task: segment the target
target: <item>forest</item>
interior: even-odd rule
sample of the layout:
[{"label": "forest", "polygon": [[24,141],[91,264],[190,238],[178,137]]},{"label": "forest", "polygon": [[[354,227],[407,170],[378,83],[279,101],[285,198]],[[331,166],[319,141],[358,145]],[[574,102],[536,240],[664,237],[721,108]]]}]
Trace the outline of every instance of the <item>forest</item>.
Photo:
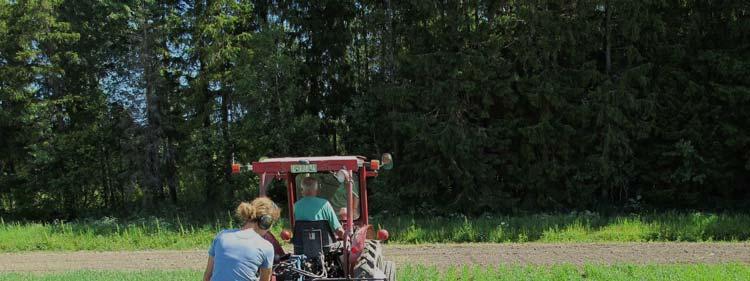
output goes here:
[{"label": "forest", "polygon": [[370,184],[373,211],[462,214],[560,212],[588,210],[622,212],[654,210],[750,211],[750,0],[653,0],[327,0],[0,0],[0,216],[33,219],[70,219],[100,215],[129,216],[173,211],[188,212],[225,211],[239,201],[257,196],[257,177],[231,174],[231,162],[254,162],[263,156],[361,155],[376,158],[385,151],[394,154],[395,167]]}]

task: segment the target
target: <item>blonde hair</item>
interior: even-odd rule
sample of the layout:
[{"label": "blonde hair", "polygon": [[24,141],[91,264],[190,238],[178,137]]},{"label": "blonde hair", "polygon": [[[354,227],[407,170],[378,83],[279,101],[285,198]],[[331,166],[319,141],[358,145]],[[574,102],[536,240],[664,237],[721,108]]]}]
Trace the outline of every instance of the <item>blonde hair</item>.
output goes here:
[{"label": "blonde hair", "polygon": [[241,202],[236,210],[236,217],[245,222],[250,221],[256,220],[265,215],[271,216],[274,220],[278,220],[280,214],[280,210],[273,201],[266,197],[259,197],[250,202]]}]

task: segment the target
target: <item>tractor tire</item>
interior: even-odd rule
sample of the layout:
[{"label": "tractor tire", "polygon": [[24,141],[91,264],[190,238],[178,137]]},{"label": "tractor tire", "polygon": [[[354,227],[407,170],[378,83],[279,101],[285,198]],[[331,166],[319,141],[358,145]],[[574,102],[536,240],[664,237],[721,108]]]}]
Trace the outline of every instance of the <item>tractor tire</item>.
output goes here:
[{"label": "tractor tire", "polygon": [[380,242],[381,241],[372,240],[368,240],[366,244],[365,251],[369,251],[375,258],[375,264],[374,266],[378,268],[383,268],[383,259],[382,246]]},{"label": "tractor tire", "polygon": [[357,278],[376,278],[377,273],[380,273],[384,275],[379,269],[370,267],[367,263],[363,263],[361,262],[356,264],[353,270],[353,276]]},{"label": "tractor tire", "polygon": [[396,281],[396,267],[394,262],[392,261],[386,261],[384,264],[383,268],[383,272],[388,279],[388,281]]},{"label": "tractor tire", "polygon": [[354,267],[353,272],[353,276],[359,278],[385,278],[382,268],[383,262],[381,246],[378,241],[367,241],[365,248]]}]

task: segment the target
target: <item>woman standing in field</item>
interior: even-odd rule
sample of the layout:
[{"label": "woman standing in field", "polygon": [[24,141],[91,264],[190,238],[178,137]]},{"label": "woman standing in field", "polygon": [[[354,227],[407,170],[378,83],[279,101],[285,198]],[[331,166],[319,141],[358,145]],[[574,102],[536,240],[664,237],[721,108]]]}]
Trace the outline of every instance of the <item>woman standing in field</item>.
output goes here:
[{"label": "woman standing in field", "polygon": [[262,237],[279,217],[279,208],[268,198],[263,197],[254,199],[251,203],[243,202],[237,207],[236,214],[245,224],[239,229],[224,230],[216,236],[208,252],[209,256],[203,280],[207,281],[244,280],[252,281],[256,280],[267,281],[271,279],[274,256],[274,249],[271,243]]}]

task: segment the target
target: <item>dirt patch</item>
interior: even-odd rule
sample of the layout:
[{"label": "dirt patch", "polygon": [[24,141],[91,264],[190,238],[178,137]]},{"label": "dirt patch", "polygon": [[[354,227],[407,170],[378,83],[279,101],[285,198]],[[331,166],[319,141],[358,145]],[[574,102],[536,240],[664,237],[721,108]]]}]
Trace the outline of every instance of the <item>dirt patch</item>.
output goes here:
[{"label": "dirt patch", "polygon": [[566,263],[580,265],[589,263],[594,264],[614,264],[618,263],[639,264],[669,264],[708,263],[725,263],[732,262],[750,264],[750,244],[745,243],[632,243],[616,244],[612,243],[594,244],[585,243],[567,244],[547,244],[528,243],[524,244],[467,244],[445,245],[411,246],[391,246],[386,249],[386,255],[400,264],[412,264],[433,265],[438,267],[451,266],[471,265],[492,266],[500,264],[526,264],[545,265]]},{"label": "dirt patch", "polygon": [[[525,244],[450,244],[428,245],[388,245],[385,249],[386,257],[401,266],[408,264],[417,264],[441,267],[466,265],[491,266],[502,264],[535,264],[542,265],[566,263],[571,264],[597,263],[602,264],[624,263],[637,264],[707,263],[725,263],[730,262],[750,264],[750,243],[630,243],[616,244],[612,243],[596,244],[547,244],[527,243]],[[192,250],[188,251],[79,252],[33,252],[0,254],[0,272],[50,272],[74,270],[98,270],[203,269],[207,258],[206,250]]]},{"label": "dirt patch", "polygon": [[195,269],[204,268],[207,255],[206,251],[144,251],[122,252],[97,252],[82,251],[78,252],[31,252],[4,254],[0,254],[0,272],[53,272],[73,270],[126,270],[171,269]]}]

